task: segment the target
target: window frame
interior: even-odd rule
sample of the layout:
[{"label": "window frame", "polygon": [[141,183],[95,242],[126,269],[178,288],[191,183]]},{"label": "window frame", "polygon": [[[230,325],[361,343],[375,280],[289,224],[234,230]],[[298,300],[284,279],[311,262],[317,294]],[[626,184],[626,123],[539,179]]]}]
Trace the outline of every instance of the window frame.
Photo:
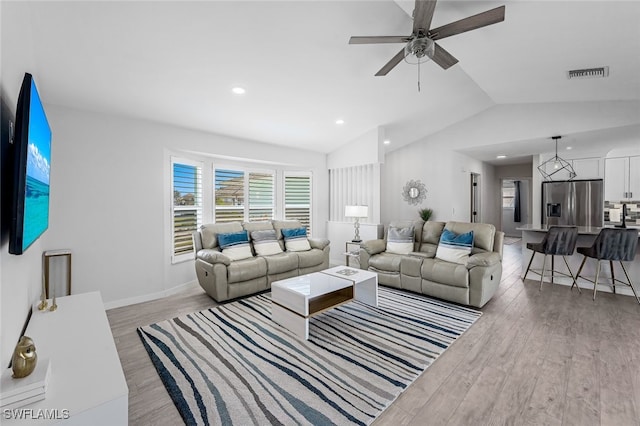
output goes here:
[{"label": "window frame", "polygon": [[216,216],[216,210],[218,206],[216,203],[216,170],[226,170],[243,173],[243,216],[242,221],[249,222],[250,218],[251,203],[250,196],[250,178],[251,174],[267,174],[272,176],[272,214],[270,219],[263,220],[270,220],[278,217],[277,198],[277,185],[278,171],[275,169],[267,169],[230,164],[213,162],[212,166],[211,191],[213,200],[212,211],[212,217],[213,223],[217,223]]},{"label": "window frame", "polygon": [[[196,188],[199,187],[199,205],[193,204],[196,211],[196,230],[203,224],[204,204],[203,200],[204,190],[204,182],[203,175],[205,168],[204,162],[187,158],[175,156],[170,156],[170,220],[171,226],[170,237],[171,263],[176,264],[195,259],[195,248],[192,241],[192,247],[190,251],[176,255],[175,222],[175,218],[176,206],[174,200],[175,180],[174,167],[176,164],[195,167],[199,169],[198,177],[200,181]],[[182,210],[188,210],[187,207]],[[195,200],[198,200],[197,195]]]},{"label": "window frame", "polygon": [[309,177],[309,217],[307,233],[310,236],[312,236],[314,228],[313,216],[313,204],[314,186],[313,173],[310,171],[292,171],[284,170],[282,180],[282,206],[281,211],[283,220],[286,220],[286,211],[287,207],[286,198],[286,183],[287,177]]}]

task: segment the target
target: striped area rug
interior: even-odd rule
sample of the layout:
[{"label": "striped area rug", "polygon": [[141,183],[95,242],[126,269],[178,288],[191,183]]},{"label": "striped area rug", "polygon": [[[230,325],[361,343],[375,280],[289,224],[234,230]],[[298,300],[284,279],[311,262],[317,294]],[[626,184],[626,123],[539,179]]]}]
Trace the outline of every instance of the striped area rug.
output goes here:
[{"label": "striped area rug", "polygon": [[163,382],[186,424],[193,425],[219,424],[223,425],[356,424],[369,424],[453,342],[479,318],[480,312],[410,293],[380,287],[378,309],[355,301],[315,316],[310,323],[310,340],[303,341],[270,320],[271,305],[270,294],[264,294],[139,328],[138,332]]}]

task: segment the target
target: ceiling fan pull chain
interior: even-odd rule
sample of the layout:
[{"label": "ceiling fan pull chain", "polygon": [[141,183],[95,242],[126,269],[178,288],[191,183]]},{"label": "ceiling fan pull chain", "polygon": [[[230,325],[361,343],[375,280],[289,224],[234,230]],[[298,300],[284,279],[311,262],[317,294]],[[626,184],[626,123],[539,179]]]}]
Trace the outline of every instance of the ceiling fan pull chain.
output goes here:
[{"label": "ceiling fan pull chain", "polygon": [[418,62],[417,67],[418,76],[417,83],[418,91],[419,93],[421,88],[420,85],[420,62]]}]

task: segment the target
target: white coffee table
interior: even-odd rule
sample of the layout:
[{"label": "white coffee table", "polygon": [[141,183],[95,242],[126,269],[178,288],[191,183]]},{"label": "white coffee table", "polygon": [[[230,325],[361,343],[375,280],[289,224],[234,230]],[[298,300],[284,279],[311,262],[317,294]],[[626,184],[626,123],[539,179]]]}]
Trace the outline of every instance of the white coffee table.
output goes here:
[{"label": "white coffee table", "polygon": [[326,274],[333,276],[347,279],[353,282],[355,289],[354,299],[369,305],[377,307],[378,305],[378,274],[373,272],[346,266],[338,266],[320,272]]},{"label": "white coffee table", "polygon": [[309,319],[314,316],[355,299],[370,305],[377,306],[377,274],[353,268],[343,267],[331,268],[331,269],[273,282],[271,286],[272,308],[272,320],[293,332],[302,339],[308,339],[309,333]]}]

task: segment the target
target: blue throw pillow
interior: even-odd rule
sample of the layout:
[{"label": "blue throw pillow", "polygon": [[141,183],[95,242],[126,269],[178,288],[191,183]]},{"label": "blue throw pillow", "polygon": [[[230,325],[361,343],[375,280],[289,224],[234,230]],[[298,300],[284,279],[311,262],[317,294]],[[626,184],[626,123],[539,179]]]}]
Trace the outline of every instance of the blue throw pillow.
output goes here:
[{"label": "blue throw pillow", "polygon": [[472,250],[474,237],[472,231],[462,234],[457,234],[449,230],[445,229],[441,235],[435,258],[442,260],[465,265],[466,265]]},{"label": "blue throw pillow", "polygon": [[223,254],[227,256],[232,260],[241,260],[254,257],[249,244],[248,234],[247,230],[233,233],[224,233],[218,234],[218,241]]},{"label": "blue throw pillow", "polygon": [[224,233],[218,234],[218,240],[220,248],[223,249],[235,245],[249,242],[247,230],[238,232],[230,233]]},{"label": "blue throw pillow", "polygon": [[300,228],[290,228],[282,229],[282,233],[285,240],[297,238],[306,238],[306,230],[305,226]]},{"label": "blue throw pillow", "polygon": [[285,247],[287,251],[307,251],[311,249],[310,245],[307,239],[306,230],[305,226],[300,228],[290,228],[282,229],[282,233],[285,241]]}]

